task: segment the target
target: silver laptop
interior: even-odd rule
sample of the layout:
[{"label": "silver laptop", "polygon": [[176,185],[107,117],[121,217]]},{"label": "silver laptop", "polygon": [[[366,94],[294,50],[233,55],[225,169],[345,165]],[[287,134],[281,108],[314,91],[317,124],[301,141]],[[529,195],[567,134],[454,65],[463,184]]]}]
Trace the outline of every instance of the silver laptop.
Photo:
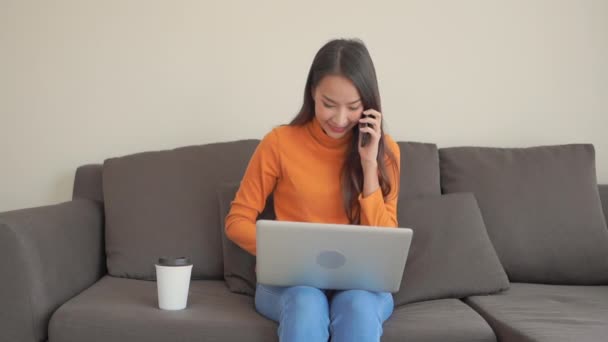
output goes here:
[{"label": "silver laptop", "polygon": [[407,228],[385,228],[365,226],[259,220],[256,225],[257,231],[257,281],[262,284],[278,286],[288,286],[305,285],[323,289],[333,289],[337,290],[352,289],[387,292],[395,292],[399,290],[413,232]]}]

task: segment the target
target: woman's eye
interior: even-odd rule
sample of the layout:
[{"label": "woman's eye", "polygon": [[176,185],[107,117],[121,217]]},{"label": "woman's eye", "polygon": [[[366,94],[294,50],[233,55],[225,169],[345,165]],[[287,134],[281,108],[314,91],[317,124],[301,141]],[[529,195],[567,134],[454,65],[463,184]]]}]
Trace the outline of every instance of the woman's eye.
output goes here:
[{"label": "woman's eye", "polygon": [[361,107],[358,106],[356,107],[350,107],[348,108],[352,111],[355,111],[359,109]]},{"label": "woman's eye", "polygon": [[326,102],[323,103],[326,108],[332,108],[335,106],[325,103]]}]

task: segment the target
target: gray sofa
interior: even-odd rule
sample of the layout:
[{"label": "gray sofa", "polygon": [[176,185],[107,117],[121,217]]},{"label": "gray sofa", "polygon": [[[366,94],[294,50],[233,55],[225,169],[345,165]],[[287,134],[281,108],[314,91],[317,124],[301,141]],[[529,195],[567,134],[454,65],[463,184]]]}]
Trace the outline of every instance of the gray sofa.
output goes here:
[{"label": "gray sofa", "polygon": [[[256,313],[250,291],[255,279],[251,279],[249,255],[240,255],[222,233],[226,205],[217,189],[238,182],[258,141],[246,140],[141,153],[107,160],[101,165],[85,165],[76,170],[72,201],[59,204],[0,213],[0,341],[36,342],[124,341],[277,341],[277,325]],[[415,232],[420,237],[410,253],[402,287],[393,315],[384,325],[383,341],[602,341],[608,337],[608,237],[604,213],[608,214],[608,185],[596,185],[594,148],[589,145],[569,145],[523,149],[502,149],[471,147],[438,149],[432,144],[401,142],[401,185],[399,203],[400,222],[418,222],[411,217],[419,215],[422,228],[426,217],[443,217],[438,229]],[[158,309],[153,264],[159,255],[189,255],[194,263],[187,310],[168,313]],[[461,206],[446,215],[441,211],[453,204],[438,206],[422,199],[447,198],[460,204],[457,193],[468,193],[465,207],[480,213],[462,216]],[[472,224],[484,231],[468,229]],[[453,236],[443,234],[451,229]]]}]

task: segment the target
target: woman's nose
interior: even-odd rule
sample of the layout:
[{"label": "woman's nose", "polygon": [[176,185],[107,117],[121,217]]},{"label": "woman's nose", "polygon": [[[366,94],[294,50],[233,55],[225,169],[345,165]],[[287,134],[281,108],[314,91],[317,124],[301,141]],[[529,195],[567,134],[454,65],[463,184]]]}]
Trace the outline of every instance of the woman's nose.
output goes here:
[{"label": "woman's nose", "polygon": [[348,111],[344,109],[342,109],[337,113],[336,123],[340,125],[340,127],[344,127],[348,125]]}]

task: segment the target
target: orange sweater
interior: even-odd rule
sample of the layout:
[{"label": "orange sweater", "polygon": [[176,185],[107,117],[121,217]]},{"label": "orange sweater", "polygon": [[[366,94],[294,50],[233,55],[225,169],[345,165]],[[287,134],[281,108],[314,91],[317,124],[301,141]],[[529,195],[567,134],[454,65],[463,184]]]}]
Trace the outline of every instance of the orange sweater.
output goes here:
[{"label": "orange sweater", "polygon": [[[340,184],[341,170],[352,133],[340,139],[331,138],[324,133],[318,121],[314,119],[303,126],[281,126],[274,129],[260,142],[250,161],[226,220],[226,236],[251,254],[256,255],[256,238],[255,223],[258,216],[264,208],[267,196],[274,191],[274,207],[277,220],[307,222],[317,222],[347,224],[349,220],[344,210]],[[387,163],[387,167],[391,180],[392,188],[385,202],[380,189],[366,197],[359,195],[360,210],[360,221],[362,225],[393,227],[397,226],[396,212],[399,181],[399,147],[389,136],[385,135],[386,147],[392,150],[397,159],[397,168]]]}]

